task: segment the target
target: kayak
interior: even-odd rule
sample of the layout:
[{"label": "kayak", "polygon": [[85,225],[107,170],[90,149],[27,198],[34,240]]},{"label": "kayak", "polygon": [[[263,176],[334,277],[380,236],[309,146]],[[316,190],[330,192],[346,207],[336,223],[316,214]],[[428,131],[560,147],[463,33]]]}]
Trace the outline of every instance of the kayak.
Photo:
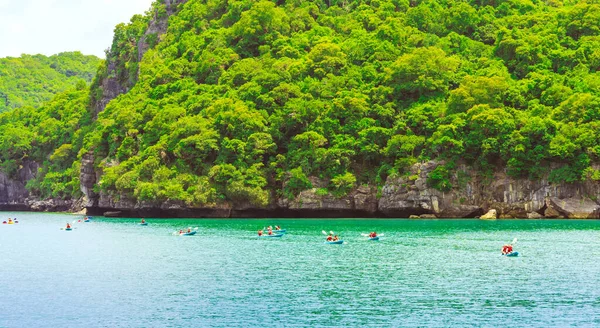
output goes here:
[{"label": "kayak", "polygon": [[148,225],[147,221],[146,223],[139,223],[140,226],[148,226]]},{"label": "kayak", "polygon": [[82,222],[87,223],[92,222],[89,220],[85,220]]},{"label": "kayak", "polygon": [[279,238],[285,235],[283,234],[275,234],[271,235],[264,235],[258,237],[260,238]]},{"label": "kayak", "polygon": [[196,231],[191,231],[193,232],[186,233],[182,233],[179,235],[184,236],[192,236],[196,234],[198,232]]},{"label": "kayak", "polygon": [[67,231],[71,231],[74,229],[70,228],[66,228],[63,230]]},{"label": "kayak", "polygon": [[376,237],[371,237],[367,240],[372,241],[379,241],[380,237],[378,236]]},{"label": "kayak", "polygon": [[505,254],[505,256],[510,257],[518,257],[519,253],[517,252],[511,252],[513,253]]},{"label": "kayak", "polygon": [[273,230],[273,233],[276,234],[282,234],[286,233],[286,229],[281,229],[283,230]]},{"label": "kayak", "polygon": [[10,225],[14,224],[14,222],[8,222],[9,226]]},{"label": "kayak", "polygon": [[324,242],[327,244],[333,244],[331,245],[336,244],[342,244],[345,242],[342,240],[337,240],[339,241]]}]

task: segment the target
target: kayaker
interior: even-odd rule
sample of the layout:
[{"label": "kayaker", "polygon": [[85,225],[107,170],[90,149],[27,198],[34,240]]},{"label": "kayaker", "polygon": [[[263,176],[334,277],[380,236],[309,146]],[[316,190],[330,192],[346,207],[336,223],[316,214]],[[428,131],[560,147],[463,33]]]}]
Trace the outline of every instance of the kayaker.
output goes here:
[{"label": "kayaker", "polygon": [[276,226],[275,228],[278,232],[279,230],[280,232],[281,228],[280,226]]},{"label": "kayaker", "polygon": [[270,228],[268,231],[268,235],[273,235],[273,232]]},{"label": "kayaker", "polygon": [[147,223],[146,222],[145,219],[142,219],[141,222],[143,224]]},{"label": "kayaker", "polygon": [[191,233],[191,229],[188,229],[187,233]]},{"label": "kayaker", "polygon": [[503,246],[502,250],[502,254],[505,255],[509,254],[513,252],[513,246],[511,244],[507,244]]},{"label": "kayaker", "polygon": [[71,225],[68,223],[67,222],[66,229],[71,229]]},{"label": "kayaker", "polygon": [[258,235],[259,237],[263,235],[263,230],[259,230],[258,233]]},{"label": "kayaker", "polygon": [[332,234],[329,234],[327,238],[328,243],[329,242],[333,241],[333,237]]},{"label": "kayaker", "polygon": [[339,241],[339,238],[336,234],[333,239],[334,243],[336,241]]},{"label": "kayaker", "polygon": [[8,220],[8,224],[13,224],[13,221],[10,217]]},{"label": "kayaker", "polygon": [[183,230],[179,230],[181,231],[178,233],[183,234],[184,233]]},{"label": "kayaker", "polygon": [[377,237],[377,233],[375,232],[371,232],[369,236],[371,238],[376,238]]}]

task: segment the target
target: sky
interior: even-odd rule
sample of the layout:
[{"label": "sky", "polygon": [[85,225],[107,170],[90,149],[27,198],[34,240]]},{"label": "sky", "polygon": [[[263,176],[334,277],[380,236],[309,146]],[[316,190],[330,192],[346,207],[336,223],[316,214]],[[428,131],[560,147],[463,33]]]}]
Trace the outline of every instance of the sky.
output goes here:
[{"label": "sky", "polygon": [[0,58],[11,56],[16,58],[22,54],[38,54],[51,55],[67,51],[80,51],[87,55],[95,55],[104,59],[104,50],[111,46],[114,28],[117,24],[129,22],[131,17],[136,14],[142,14],[150,8],[153,0],[0,0]]}]

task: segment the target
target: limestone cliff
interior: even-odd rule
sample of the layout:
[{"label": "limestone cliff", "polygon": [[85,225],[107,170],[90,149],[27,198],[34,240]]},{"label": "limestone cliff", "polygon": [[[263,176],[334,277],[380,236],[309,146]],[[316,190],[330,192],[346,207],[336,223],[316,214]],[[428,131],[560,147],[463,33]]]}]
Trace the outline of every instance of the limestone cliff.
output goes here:
[{"label": "limestone cliff", "polygon": [[[94,118],[105,109],[108,103],[120,95],[128,92],[134,84],[135,80],[125,80],[119,76],[117,70],[119,58],[112,57],[110,51],[107,55],[106,71],[102,75],[98,77],[99,90],[102,94],[97,98],[93,98],[91,104]],[[149,41],[149,36],[159,39],[167,30],[169,17],[177,12],[177,7],[188,0],[165,0],[164,3],[166,14],[160,14],[156,13],[149,22],[146,30],[137,44],[137,62],[140,62],[143,56],[152,46]],[[93,152],[88,152],[82,159],[80,172],[81,190],[84,195],[83,205],[87,207],[98,207],[99,195],[93,191],[93,187],[98,180],[100,173],[95,171],[95,160]]]}]

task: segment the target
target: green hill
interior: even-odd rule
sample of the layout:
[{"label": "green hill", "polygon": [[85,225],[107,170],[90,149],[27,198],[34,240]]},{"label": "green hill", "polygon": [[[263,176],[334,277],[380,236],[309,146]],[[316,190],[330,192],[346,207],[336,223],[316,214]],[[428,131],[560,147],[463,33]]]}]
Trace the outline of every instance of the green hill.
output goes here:
[{"label": "green hill", "polygon": [[[146,43],[151,48],[138,63],[138,43],[151,19],[171,14],[158,2],[148,16],[138,16],[128,25],[119,25],[108,60],[116,67],[115,75],[104,65],[90,93],[93,102],[100,98],[102,81],[112,77],[132,86],[129,91],[110,102],[94,121],[83,90],[63,94],[42,108],[41,112],[21,111],[10,119],[0,116],[2,139],[15,138],[0,146],[4,162],[15,166],[26,157],[43,162],[43,173],[29,187],[45,196],[79,197],[78,171],[82,155],[93,153],[97,172],[102,172],[98,190],[109,195],[159,203],[169,200],[184,202],[190,206],[209,206],[226,202],[264,206],[312,187],[311,176],[326,182],[320,192],[341,196],[360,185],[382,186],[388,175],[402,175],[415,162],[438,158],[446,163],[431,174],[428,183],[439,190],[450,190],[450,176],[458,163],[466,163],[486,176],[495,170],[506,170],[510,176],[568,182],[600,177],[591,165],[599,162],[600,150],[600,5],[597,1],[475,0],[277,1],[188,1],[170,16],[166,35],[147,34]],[[14,136],[10,131],[28,131]]]},{"label": "green hill", "polygon": [[28,106],[37,107],[49,100],[55,95],[75,86],[79,80],[83,80],[88,83],[93,79],[101,60],[94,56],[85,56],[78,52],[69,52],[48,57],[41,55],[23,55],[18,58],[0,58],[0,112],[19,107]]}]

